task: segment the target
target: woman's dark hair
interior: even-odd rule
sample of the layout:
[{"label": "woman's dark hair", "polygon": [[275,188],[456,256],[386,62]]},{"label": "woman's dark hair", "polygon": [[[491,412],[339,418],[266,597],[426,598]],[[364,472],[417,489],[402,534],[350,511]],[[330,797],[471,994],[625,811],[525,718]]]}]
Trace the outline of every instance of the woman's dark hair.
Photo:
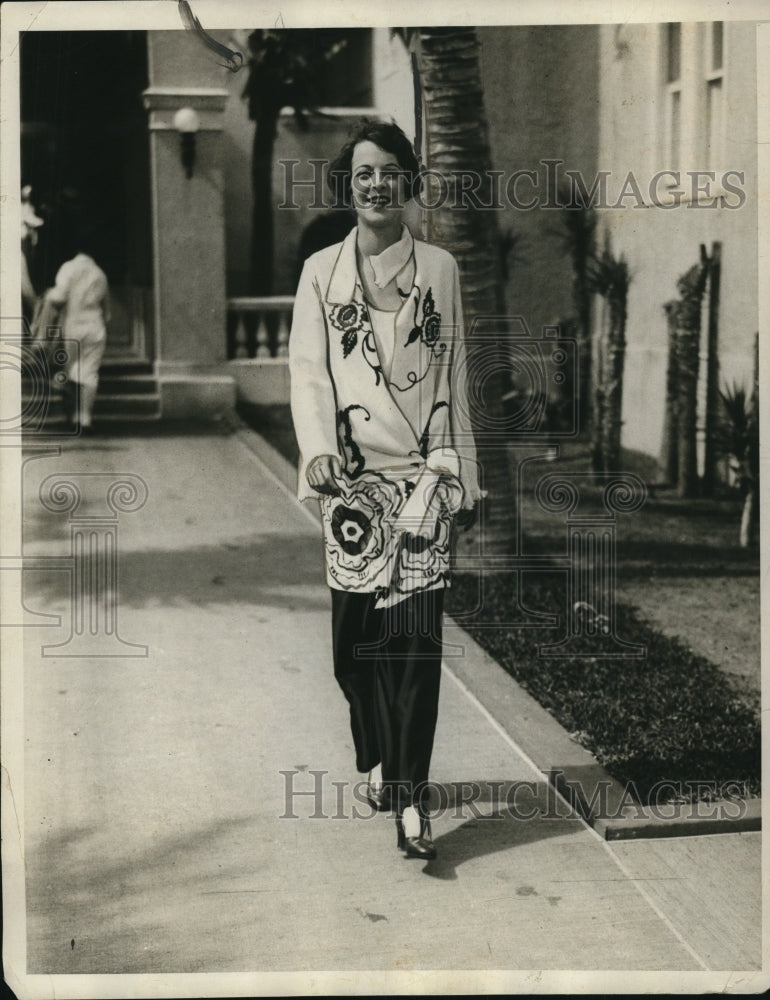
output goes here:
[{"label": "woman's dark hair", "polygon": [[394,156],[405,174],[407,183],[406,187],[408,198],[414,198],[419,191],[422,180],[419,164],[413,149],[412,145],[400,127],[393,122],[387,123],[368,118],[362,118],[354,125],[349,138],[334,161],[330,165],[326,182],[339,203],[340,198],[346,207],[351,203],[352,159],[355,146],[363,141],[370,141]]}]

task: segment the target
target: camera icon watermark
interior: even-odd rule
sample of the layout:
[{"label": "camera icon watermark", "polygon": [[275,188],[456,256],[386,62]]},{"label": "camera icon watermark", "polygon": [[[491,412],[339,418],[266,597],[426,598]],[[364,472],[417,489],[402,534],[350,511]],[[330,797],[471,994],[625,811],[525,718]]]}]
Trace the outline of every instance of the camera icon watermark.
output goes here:
[{"label": "camera icon watermark", "polygon": [[465,338],[464,355],[452,369],[452,391],[468,422],[474,428],[477,447],[515,442],[522,443],[575,438],[579,431],[579,353],[576,339],[565,335],[559,326],[544,326],[541,337],[534,337],[522,316],[475,317]]},{"label": "camera icon watermark", "polygon": [[71,382],[68,373],[79,359],[80,344],[75,340],[62,338],[60,327],[52,326],[45,331],[45,336],[33,340],[26,320],[19,318],[2,318],[0,322],[0,368],[5,389],[13,378],[18,380],[19,394],[19,405],[5,410],[0,417],[0,439],[21,436],[26,440],[37,438],[73,438],[78,432],[74,425],[63,418],[64,399],[69,397],[71,405],[77,406],[77,386]]}]

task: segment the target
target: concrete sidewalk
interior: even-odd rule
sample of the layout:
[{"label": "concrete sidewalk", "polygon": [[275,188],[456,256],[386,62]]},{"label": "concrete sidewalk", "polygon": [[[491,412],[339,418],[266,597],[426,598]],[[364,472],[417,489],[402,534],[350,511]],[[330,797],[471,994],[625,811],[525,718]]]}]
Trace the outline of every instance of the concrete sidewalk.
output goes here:
[{"label": "concrete sidewalk", "polygon": [[[63,616],[61,625],[25,629],[25,822],[28,964],[30,974],[455,970],[759,970],[761,966],[760,833],[608,843],[567,811],[481,691],[472,694],[446,659],[432,777],[451,791],[462,781],[487,789],[476,810],[448,808],[433,825],[440,857],[427,865],[405,860],[396,848],[394,822],[386,815],[350,819],[356,780],[346,706],[332,675],[329,616],[318,525],[293,499],[293,484],[280,481],[256,455],[252,431],[175,434],[160,431],[76,441],[27,462],[24,469],[24,555],[30,557],[68,556],[71,514],[46,510],[39,500],[39,485],[55,472],[75,478],[84,490],[81,514],[100,510],[106,473],[138,476],[148,489],[142,509],[118,515],[119,631],[123,641],[147,646],[147,656],[87,657],[41,656],[41,645],[65,642],[70,631],[70,576],[64,567],[25,572],[26,609]],[[501,807],[496,790],[518,782],[519,819]],[[357,989],[354,975],[337,983],[334,993]],[[462,981],[448,977],[445,990]]]}]

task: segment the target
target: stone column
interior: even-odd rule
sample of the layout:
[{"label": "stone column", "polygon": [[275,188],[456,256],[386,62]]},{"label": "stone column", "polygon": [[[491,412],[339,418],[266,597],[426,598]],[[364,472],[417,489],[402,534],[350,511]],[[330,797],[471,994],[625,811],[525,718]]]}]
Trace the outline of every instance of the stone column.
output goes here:
[{"label": "stone column", "polygon": [[[210,417],[234,407],[235,383],[226,370],[226,325],[224,187],[222,136],[227,89],[221,85],[225,70],[217,65],[192,33],[184,31],[148,32],[150,86],[142,94],[149,114],[154,272],[155,364],[161,396],[161,411],[164,418]],[[182,108],[193,108],[201,124],[194,138],[195,158],[190,177],[182,162],[182,138],[174,125],[174,115]]]}]

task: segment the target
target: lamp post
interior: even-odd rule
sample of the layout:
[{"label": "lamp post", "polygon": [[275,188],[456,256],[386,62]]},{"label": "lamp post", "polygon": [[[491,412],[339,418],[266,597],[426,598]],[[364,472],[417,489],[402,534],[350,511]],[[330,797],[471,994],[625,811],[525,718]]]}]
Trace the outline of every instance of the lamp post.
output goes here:
[{"label": "lamp post", "polygon": [[192,177],[195,160],[195,137],[200,127],[200,119],[198,114],[193,108],[183,107],[176,111],[173,121],[174,126],[181,136],[181,161],[188,179]]}]

